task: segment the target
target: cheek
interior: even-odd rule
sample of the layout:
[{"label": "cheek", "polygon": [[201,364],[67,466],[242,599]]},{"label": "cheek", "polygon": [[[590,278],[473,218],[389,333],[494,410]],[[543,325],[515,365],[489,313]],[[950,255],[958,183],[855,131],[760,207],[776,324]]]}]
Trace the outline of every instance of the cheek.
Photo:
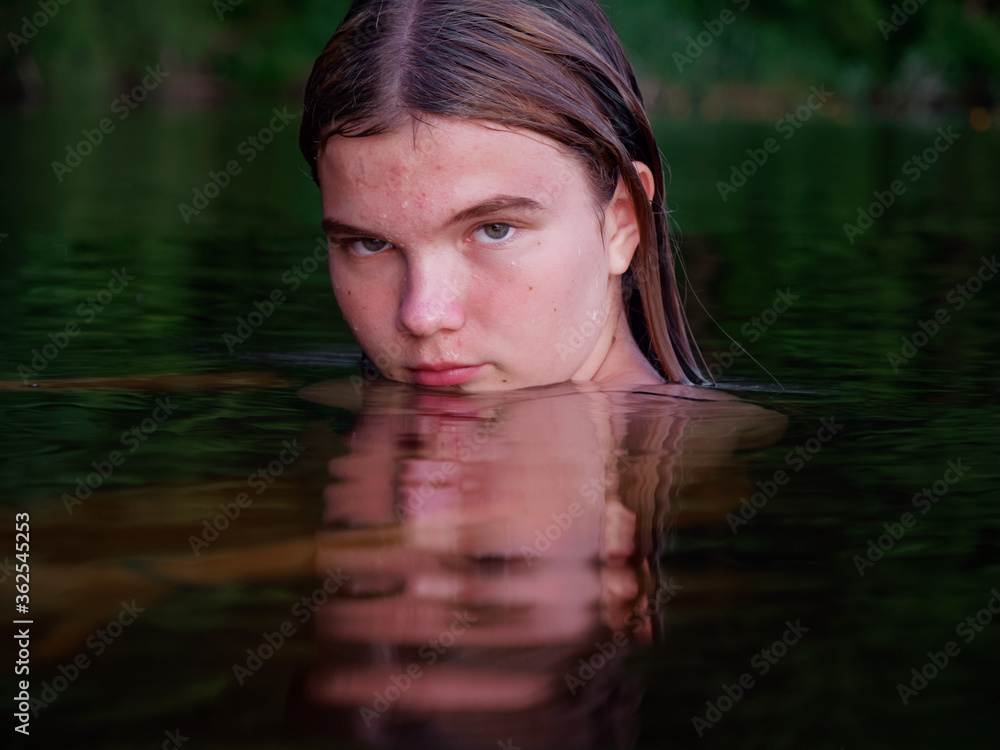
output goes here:
[{"label": "cheek", "polygon": [[[606,308],[607,271],[597,254],[584,252],[578,254],[575,246],[567,249],[551,261],[534,267],[522,267],[499,283],[479,285],[478,294],[473,295],[477,318],[485,331],[503,332],[503,337],[515,352],[513,356],[530,364],[532,368],[543,368],[548,371],[574,369],[589,353],[600,330]],[[581,258],[589,258],[589,262],[581,264]]]},{"label": "cheek", "polygon": [[577,265],[576,274],[562,276],[565,280],[561,287],[563,303],[557,313],[553,313],[556,329],[550,333],[555,342],[551,345],[559,363],[575,371],[591,354],[603,330],[608,312],[608,274],[604,256],[593,253],[588,264]]},{"label": "cheek", "polygon": [[343,317],[355,335],[364,346],[372,337],[384,336],[386,327],[394,328],[397,305],[391,294],[391,284],[380,283],[376,280],[362,279],[343,272],[331,262],[330,275],[334,294]]},{"label": "cheek", "polygon": [[545,287],[552,303],[549,312],[553,321],[561,327],[578,325],[583,319],[590,320],[604,313],[608,282],[608,269],[601,247],[594,243],[588,247],[570,246],[562,256],[562,262],[548,270],[547,276],[550,280]]}]

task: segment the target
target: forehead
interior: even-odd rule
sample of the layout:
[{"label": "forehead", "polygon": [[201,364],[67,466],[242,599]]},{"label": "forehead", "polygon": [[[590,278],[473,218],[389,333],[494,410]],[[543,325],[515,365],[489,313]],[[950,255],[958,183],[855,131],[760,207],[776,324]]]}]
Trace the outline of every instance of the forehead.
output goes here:
[{"label": "forehead", "polygon": [[319,175],[325,209],[358,208],[371,198],[421,201],[426,209],[432,204],[448,204],[452,209],[491,192],[522,194],[546,204],[562,195],[568,188],[589,183],[580,157],[549,138],[533,131],[506,127],[492,122],[434,117],[425,122],[413,120],[387,133],[362,137],[333,136],[326,143],[319,160]]}]

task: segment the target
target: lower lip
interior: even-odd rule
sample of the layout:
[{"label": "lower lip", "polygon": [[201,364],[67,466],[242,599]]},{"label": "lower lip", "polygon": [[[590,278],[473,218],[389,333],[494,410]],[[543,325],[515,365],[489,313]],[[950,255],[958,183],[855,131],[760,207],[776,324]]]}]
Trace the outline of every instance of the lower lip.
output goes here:
[{"label": "lower lip", "polygon": [[485,369],[485,365],[470,366],[441,370],[424,370],[416,369],[410,370],[411,375],[416,383],[423,386],[450,386],[459,385],[472,379]]}]

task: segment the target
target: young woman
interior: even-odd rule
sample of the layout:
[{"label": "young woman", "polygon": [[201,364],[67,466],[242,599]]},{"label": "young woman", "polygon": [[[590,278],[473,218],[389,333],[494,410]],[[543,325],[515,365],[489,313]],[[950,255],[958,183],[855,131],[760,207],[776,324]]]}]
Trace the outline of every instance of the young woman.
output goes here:
[{"label": "young woman", "polygon": [[663,169],[635,77],[612,27],[596,1],[581,0],[356,0],[315,64],[306,88],[300,147],[322,192],[323,226],[330,239],[330,275],[340,308],[366,355],[387,379],[429,386],[457,386],[467,391],[502,390],[578,380],[618,386],[706,382],[695,358],[678,289],[667,226]]}]

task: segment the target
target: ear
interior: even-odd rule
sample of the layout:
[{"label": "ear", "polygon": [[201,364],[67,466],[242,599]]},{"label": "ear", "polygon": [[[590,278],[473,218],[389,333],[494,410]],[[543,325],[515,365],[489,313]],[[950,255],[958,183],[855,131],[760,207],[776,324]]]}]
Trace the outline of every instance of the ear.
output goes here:
[{"label": "ear", "polygon": [[[640,230],[632,200],[620,176],[615,192],[605,211],[605,229],[608,246],[610,274],[620,276],[627,271],[640,241]],[[633,162],[646,194],[647,199],[651,201],[655,191],[655,182],[652,172],[647,165],[641,162]]]}]

